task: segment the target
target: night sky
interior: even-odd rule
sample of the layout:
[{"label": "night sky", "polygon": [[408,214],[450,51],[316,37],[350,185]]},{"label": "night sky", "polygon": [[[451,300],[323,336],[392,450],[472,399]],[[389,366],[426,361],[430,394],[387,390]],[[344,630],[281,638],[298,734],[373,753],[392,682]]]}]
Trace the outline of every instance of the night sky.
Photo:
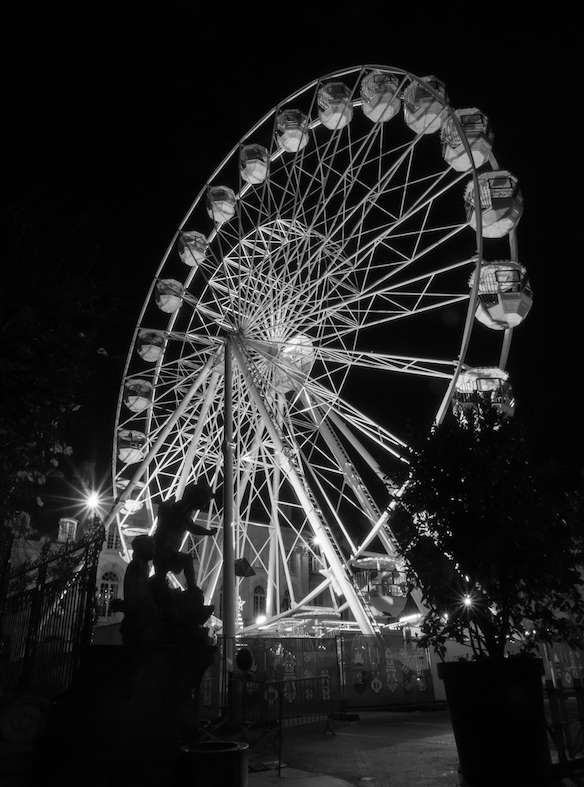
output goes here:
[{"label": "night sky", "polygon": [[452,107],[477,106],[490,118],[495,134],[494,150],[500,165],[518,175],[526,209],[518,231],[520,262],[528,268],[535,302],[529,318],[516,332],[508,366],[518,402],[516,415],[526,421],[541,461],[551,461],[577,479],[582,464],[582,333],[580,317],[583,287],[582,252],[576,238],[581,229],[581,90],[578,83],[575,11],[557,21],[512,19],[497,13],[497,5],[482,4],[472,15],[443,4],[429,16],[389,3],[240,4],[235,12],[227,4],[171,3],[140,7],[136,13],[102,4],[77,6],[74,10],[23,2],[4,20],[2,86],[5,137],[1,154],[4,201],[33,213],[47,200],[56,212],[55,231],[71,232],[95,257],[93,275],[111,287],[125,304],[125,317],[104,341],[110,357],[101,384],[97,423],[111,434],[117,384],[137,314],[153,275],[173,233],[207,178],[239,138],[281,99],[313,79],[338,68],[362,64],[394,65],[420,75],[435,74],[446,83]]}]

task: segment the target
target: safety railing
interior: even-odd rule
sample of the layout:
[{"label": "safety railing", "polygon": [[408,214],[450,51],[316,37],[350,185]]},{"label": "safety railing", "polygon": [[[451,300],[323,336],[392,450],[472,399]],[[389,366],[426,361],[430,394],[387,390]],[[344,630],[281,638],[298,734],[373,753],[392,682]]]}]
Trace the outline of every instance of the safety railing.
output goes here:
[{"label": "safety railing", "polygon": [[334,734],[330,718],[342,711],[341,693],[328,676],[306,677],[281,680],[256,680],[248,674],[236,674],[229,681],[227,712],[224,718],[216,723],[206,722],[201,729],[202,737],[208,739],[244,740],[253,748],[263,741],[276,748],[279,771],[282,764],[283,731],[286,727],[323,722],[323,734],[330,732]]},{"label": "safety railing", "polygon": [[55,553],[46,552],[35,562],[16,571],[11,575],[0,615],[0,694],[31,693],[51,700],[69,686],[77,667],[80,647],[90,644],[92,631],[97,562],[103,541],[103,528],[96,527],[83,542],[68,545]]}]

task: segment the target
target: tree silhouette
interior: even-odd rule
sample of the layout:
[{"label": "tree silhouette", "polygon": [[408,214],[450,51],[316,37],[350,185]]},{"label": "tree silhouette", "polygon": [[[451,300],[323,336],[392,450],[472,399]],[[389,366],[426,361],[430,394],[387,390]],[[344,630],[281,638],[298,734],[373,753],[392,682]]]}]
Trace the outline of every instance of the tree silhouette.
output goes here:
[{"label": "tree silhouette", "polygon": [[459,420],[452,415],[411,451],[408,482],[392,523],[410,572],[410,580],[422,588],[424,601],[429,609],[422,626],[423,644],[432,645],[443,657],[447,639],[470,643],[475,654],[503,658],[507,644],[513,639],[527,652],[538,643],[562,640],[575,644],[581,641],[584,608],[581,583],[584,537],[577,498],[553,494],[542,477],[533,479],[524,434],[515,419],[505,420],[489,406],[478,406],[465,412]]},{"label": "tree silhouette", "polygon": [[9,210],[0,219],[0,252],[2,256],[2,285],[0,292],[0,521],[3,539],[10,541],[10,528],[23,520],[20,512],[34,514],[43,503],[43,491],[49,478],[61,472],[65,458],[73,452],[67,436],[77,420],[82,420],[85,415],[83,405],[89,394],[99,361],[99,329],[113,309],[103,298],[103,290],[92,282],[89,273],[93,258],[68,238],[59,238],[59,227],[47,222],[36,224]]}]

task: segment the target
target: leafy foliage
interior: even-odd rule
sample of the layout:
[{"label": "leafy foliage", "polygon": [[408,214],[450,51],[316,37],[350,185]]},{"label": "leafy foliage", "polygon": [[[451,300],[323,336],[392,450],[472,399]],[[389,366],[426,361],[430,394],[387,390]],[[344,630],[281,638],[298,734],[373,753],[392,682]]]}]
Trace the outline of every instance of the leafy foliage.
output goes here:
[{"label": "leafy foliage", "polygon": [[529,465],[525,439],[516,420],[504,420],[491,407],[470,410],[459,420],[451,416],[410,453],[410,477],[397,509],[393,527],[410,570],[410,580],[422,588],[424,601],[429,609],[422,626],[422,644],[431,645],[444,657],[446,640],[471,643],[475,655],[503,658],[509,640],[518,641],[523,652],[532,649],[538,642],[565,641],[576,644],[582,640],[584,607],[581,583],[584,537],[576,499],[551,496],[543,479],[535,481]]},{"label": "leafy foliage", "polygon": [[73,452],[65,436],[88,390],[98,354],[97,329],[100,318],[97,303],[99,292],[88,276],[89,259],[80,259],[48,230],[39,231],[9,214],[3,218],[0,235],[3,277],[0,293],[0,405],[2,409],[0,424],[0,520],[9,524],[19,511],[33,512],[37,505],[42,505],[42,491],[49,477],[60,472],[64,458]]}]

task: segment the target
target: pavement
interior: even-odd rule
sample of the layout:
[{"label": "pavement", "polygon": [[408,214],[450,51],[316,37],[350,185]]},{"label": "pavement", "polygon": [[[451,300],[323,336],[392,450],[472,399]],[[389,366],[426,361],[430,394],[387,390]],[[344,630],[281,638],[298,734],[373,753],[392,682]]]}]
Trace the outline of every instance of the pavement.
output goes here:
[{"label": "pavement", "polygon": [[[250,764],[249,787],[269,787],[288,783],[290,787],[465,787],[465,783],[458,771],[458,759],[455,741],[446,707],[428,711],[359,711],[351,718],[336,720],[329,726],[324,722],[284,729],[281,755],[282,767],[278,773],[278,740],[260,742],[249,749]],[[560,772],[558,764],[554,764],[554,773],[548,787],[584,787],[584,768]],[[552,761],[557,763],[557,754],[552,748]],[[513,787],[532,787],[532,785],[515,783]]]}]

